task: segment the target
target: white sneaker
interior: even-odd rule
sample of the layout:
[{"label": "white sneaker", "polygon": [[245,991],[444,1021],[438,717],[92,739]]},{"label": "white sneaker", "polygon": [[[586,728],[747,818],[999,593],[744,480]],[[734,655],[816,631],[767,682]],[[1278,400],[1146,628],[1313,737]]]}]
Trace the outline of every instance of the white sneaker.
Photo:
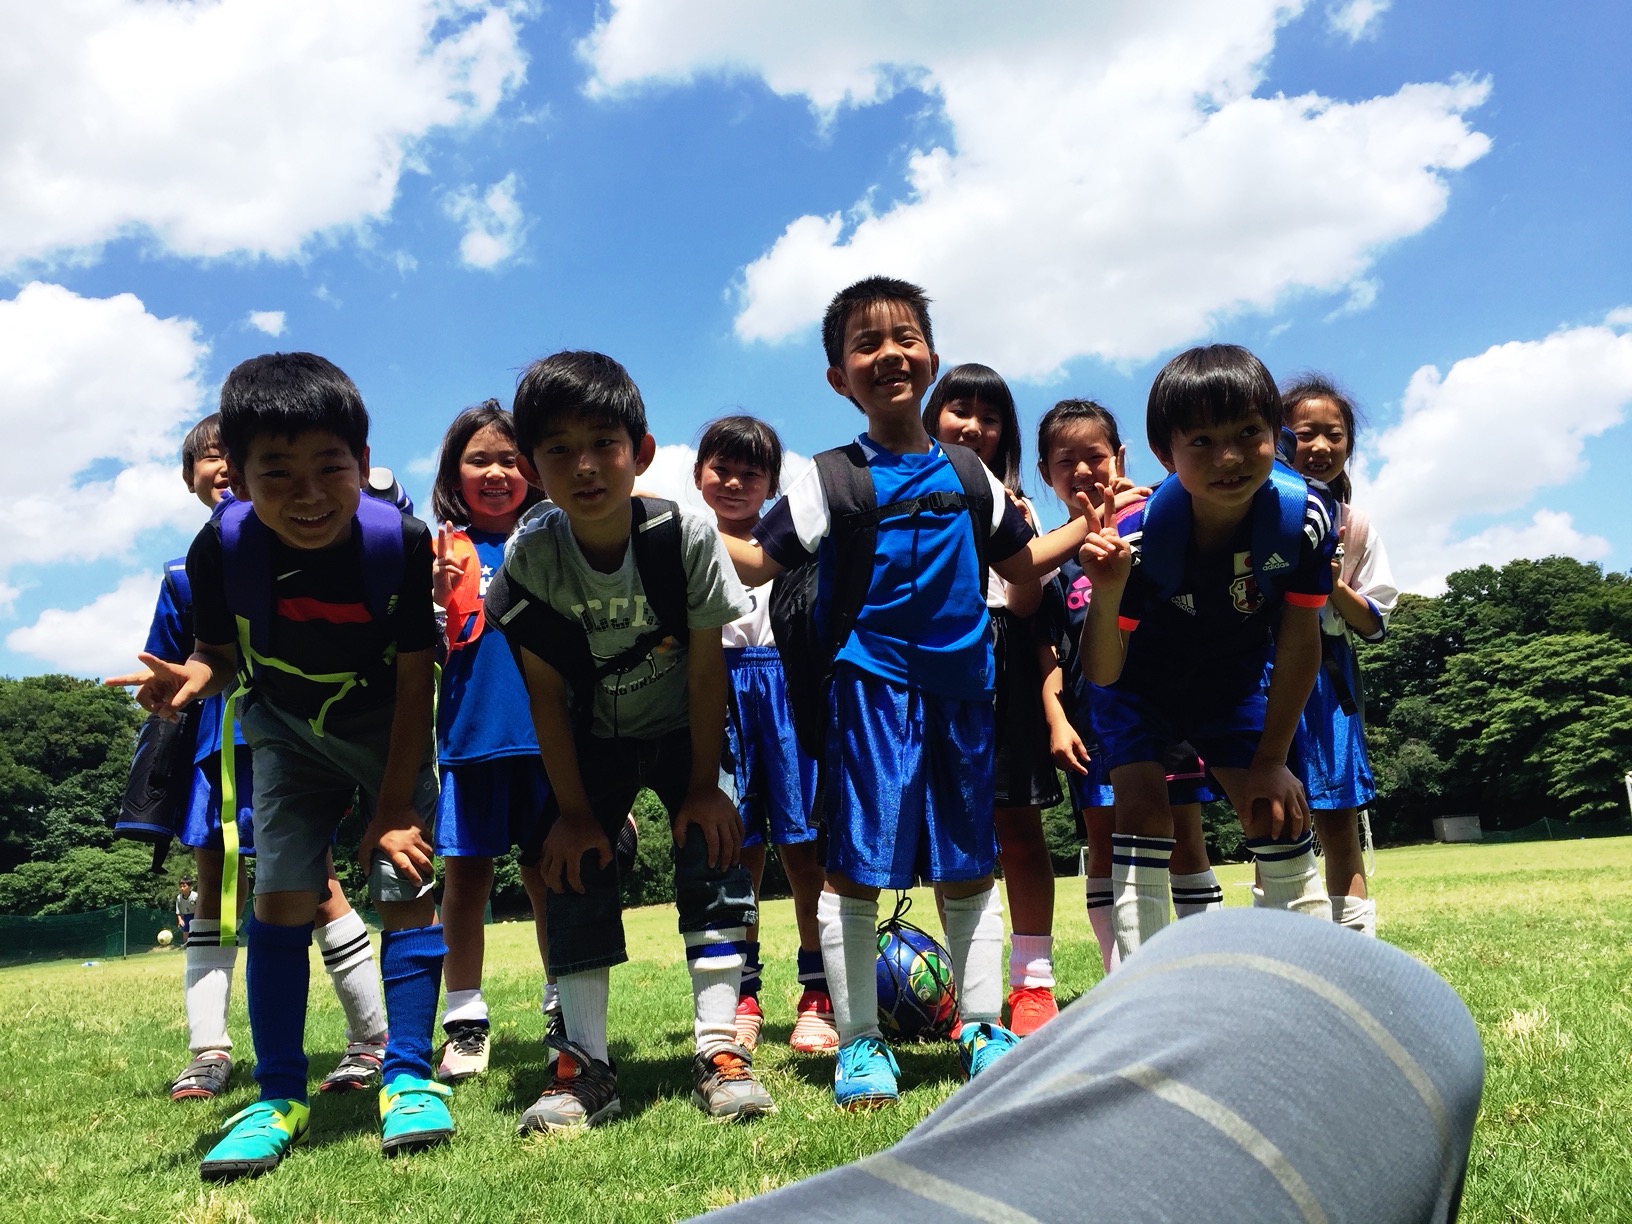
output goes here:
[{"label": "white sneaker", "polygon": [[443,1048],[441,1060],[436,1070],[436,1079],[448,1083],[453,1083],[473,1077],[485,1071],[489,1063],[490,1045],[490,1029],[486,1022],[465,1020],[445,1025],[447,1040]]}]

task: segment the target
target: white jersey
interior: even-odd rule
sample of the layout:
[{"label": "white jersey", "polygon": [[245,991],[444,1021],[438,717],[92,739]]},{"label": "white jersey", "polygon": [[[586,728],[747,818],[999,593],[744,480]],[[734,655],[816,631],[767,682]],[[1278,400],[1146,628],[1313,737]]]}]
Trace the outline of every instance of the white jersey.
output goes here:
[{"label": "white jersey", "polygon": [[[1357,594],[1366,599],[1384,626],[1397,603],[1400,592],[1395,584],[1382,540],[1372,530],[1366,513],[1346,503],[1339,504],[1337,524],[1343,531],[1343,549],[1342,580]],[[1322,610],[1321,619],[1323,632],[1333,636],[1342,636],[1348,627],[1332,601],[1328,600]],[[1376,641],[1383,639],[1381,628],[1378,633],[1363,640]]]},{"label": "white jersey", "polygon": [[722,627],[723,646],[727,649],[747,647],[771,647],[775,645],[769,614],[769,606],[772,584],[768,583],[745,590],[752,609],[747,614]]}]

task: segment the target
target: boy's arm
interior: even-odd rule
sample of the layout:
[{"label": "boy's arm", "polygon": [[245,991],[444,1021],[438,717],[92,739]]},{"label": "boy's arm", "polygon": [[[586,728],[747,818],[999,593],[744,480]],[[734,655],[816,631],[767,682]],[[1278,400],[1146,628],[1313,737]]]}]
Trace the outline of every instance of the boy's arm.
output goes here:
[{"label": "boy's arm", "polygon": [[1303,786],[1286,766],[1292,741],[1321,664],[1319,607],[1299,606],[1289,602],[1283,605],[1267,699],[1264,726],[1257,751],[1248,771],[1246,787],[1249,818],[1256,824],[1259,812],[1267,810],[1269,836],[1276,838],[1298,838],[1309,825],[1310,814]]},{"label": "boy's arm", "polygon": [[558,808],[558,816],[545,838],[539,868],[548,887],[554,892],[584,892],[581,867],[584,855],[595,852],[600,866],[605,867],[612,859],[612,847],[596,821],[579,768],[568,686],[558,671],[525,647],[520,652],[529,705],[542,762]]},{"label": "boy's arm", "polygon": [[784,567],[768,554],[758,540],[752,539],[745,540],[722,535],[721,537],[738,577],[745,587],[755,587],[771,581],[784,571]]},{"label": "boy's arm", "polygon": [[225,690],[235,679],[237,664],[237,650],[234,644],[214,645],[195,640],[193,652],[185,662],[177,664],[145,651],[137,655],[145,670],[106,679],[103,684],[110,687],[136,687],[135,699],[140,707],[170,722],[178,721],[186,707],[195,700],[211,697]]},{"label": "boy's arm", "polygon": [[385,765],[374,814],[361,839],[358,858],[366,873],[376,850],[387,857],[398,871],[417,883],[423,883],[433,871],[431,843],[413,801],[415,785],[427,755],[432,733],[434,684],[434,651],[423,649],[397,655],[395,702]]},{"label": "boy's arm", "polygon": [[719,787],[729,683],[719,628],[693,628],[689,634],[687,660],[687,690],[692,760],[690,778],[685,798],[673,819],[673,835],[677,846],[685,840],[687,824],[696,824],[707,844],[709,867],[722,868],[735,865],[740,859],[742,828],[737,808]]}]

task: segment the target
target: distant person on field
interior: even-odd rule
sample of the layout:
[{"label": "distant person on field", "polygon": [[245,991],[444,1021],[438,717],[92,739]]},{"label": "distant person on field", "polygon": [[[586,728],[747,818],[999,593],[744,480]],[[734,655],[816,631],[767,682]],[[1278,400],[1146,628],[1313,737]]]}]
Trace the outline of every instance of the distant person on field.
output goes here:
[{"label": "distant person on field", "polygon": [[1399,595],[1381,538],[1373,531],[1365,512],[1350,505],[1351,484],[1347,471],[1357,431],[1355,403],[1327,377],[1309,373],[1281,390],[1285,421],[1295,440],[1294,468],[1312,482],[1321,482],[1336,498],[1338,543],[1332,562],[1333,597],[1320,614],[1324,659],[1300,723],[1297,743],[1316,832],[1324,852],[1325,880],[1336,922],[1367,935],[1376,935],[1376,904],[1369,894],[1357,815],[1377,795],[1365,744],[1360,674],[1350,634],[1369,642],[1381,641]]},{"label": "distant person on field", "polygon": [[243,673],[247,680],[240,725],[254,757],[255,903],[244,926],[249,1009],[261,1099],[233,1117],[199,1169],[205,1180],[223,1180],[273,1169],[308,1128],[305,1033],[312,925],[331,886],[328,856],[334,830],[359,787],[372,814],[358,853],[384,926],[380,960],[389,1030],[381,1075],[382,1149],[388,1154],[445,1142],[453,1132],[446,1088],[431,1079],[431,1039],[445,947],[432,900],[431,822],[437,797],[432,755],[433,661],[437,630],[431,603],[431,539],[425,525],[361,491],[368,468],[368,416],[355,386],[337,366],[310,353],[259,356],[235,367],[223,386],[221,431],[233,490],[242,500],[219,513],[194,541],[186,562],[194,599],[195,643],[180,665],[143,653],[151,674],[136,694],[143,708],[175,715],[190,701],[223,692]]},{"label": "distant person on field", "polygon": [[184,876],[178,882],[178,891],[175,901],[176,925],[181,930],[183,941],[187,939],[199,901],[199,894],[193,889],[191,880]]},{"label": "distant person on field", "polygon": [[[225,851],[222,823],[221,757],[225,694],[200,701],[189,793],[180,842],[192,849],[199,888],[193,896],[197,912],[189,924],[184,965],[185,1000],[191,1060],[170,1086],[171,1099],[210,1099],[221,1093],[229,1082],[233,1064],[227,1022],[232,980],[239,950],[235,941],[221,946],[221,913]],[[316,917],[316,940],[346,1019],[347,1048],[338,1065],[321,1083],[320,1091],[339,1092],[367,1088],[377,1079],[386,1035],[379,971],[365,925],[350,905],[333,874],[332,859],[328,863],[329,883]],[[168,563],[146,645],[147,652],[174,665],[185,662],[194,649],[193,602],[183,557]],[[212,413],[192,428],[182,442],[182,479],[213,515],[232,501],[227,459],[220,435],[220,413]],[[243,899],[247,877],[244,859],[255,854],[250,753],[237,753],[236,784],[237,899]],[[110,684],[141,683],[150,672],[110,680]],[[243,744],[242,730],[233,726],[235,744]]]},{"label": "distant person on field", "polygon": [[518,653],[551,793],[542,843],[523,859],[539,862],[546,882],[550,969],[556,976],[566,1036],[547,1039],[559,1051],[550,1084],[521,1117],[521,1131],[571,1131],[604,1123],[622,1111],[607,1039],[610,968],[627,960],[614,842],[641,787],[654,791],[672,819],[676,903],[693,993],[693,1102],[712,1118],[745,1119],[772,1111],[772,1100],[753,1074],[752,1053],[737,1043],[735,1021],[747,930],[757,919],[749,873],[740,864],[741,821],[735,806],[720,788],[728,682],[720,629],[750,610],[712,524],[705,516],[632,492],[656,453],[639,390],[622,365],[598,352],[563,352],[531,363],[520,379],[513,406],[521,468],[551,500],[525,517],[487,594],[485,612]]}]

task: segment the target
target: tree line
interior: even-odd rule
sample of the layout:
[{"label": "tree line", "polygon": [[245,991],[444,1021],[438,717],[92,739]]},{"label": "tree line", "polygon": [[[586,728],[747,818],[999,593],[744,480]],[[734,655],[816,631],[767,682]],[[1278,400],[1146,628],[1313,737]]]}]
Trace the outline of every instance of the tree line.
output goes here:
[{"label": "tree line", "polygon": [[[1368,737],[1379,792],[1371,817],[1380,844],[1429,839],[1435,816],[1477,813],[1487,829],[1510,829],[1547,818],[1584,825],[1627,816],[1623,775],[1632,767],[1632,578],[1562,556],[1457,571],[1439,597],[1403,595],[1383,643],[1359,646]],[[109,829],[121,799],[141,713],[125,693],[69,676],[0,678],[0,914],[78,913],[124,902],[167,907],[191,856],[178,845],[162,875],[153,875],[149,847],[112,839]],[[627,902],[662,902],[672,894],[667,818],[649,794],[635,806],[642,839],[635,869],[624,883]],[[1072,815],[1064,804],[1046,814],[1050,845],[1059,871],[1074,870],[1077,843]],[[513,856],[497,865],[493,907],[499,912],[524,910],[526,901]],[[341,830],[335,853],[342,883],[359,899],[364,880],[350,853],[362,829],[353,817]],[[1211,848],[1219,858],[1232,857],[1240,841],[1228,809],[1214,804],[1206,816]],[[779,874],[772,861],[767,893],[775,896]]]}]

